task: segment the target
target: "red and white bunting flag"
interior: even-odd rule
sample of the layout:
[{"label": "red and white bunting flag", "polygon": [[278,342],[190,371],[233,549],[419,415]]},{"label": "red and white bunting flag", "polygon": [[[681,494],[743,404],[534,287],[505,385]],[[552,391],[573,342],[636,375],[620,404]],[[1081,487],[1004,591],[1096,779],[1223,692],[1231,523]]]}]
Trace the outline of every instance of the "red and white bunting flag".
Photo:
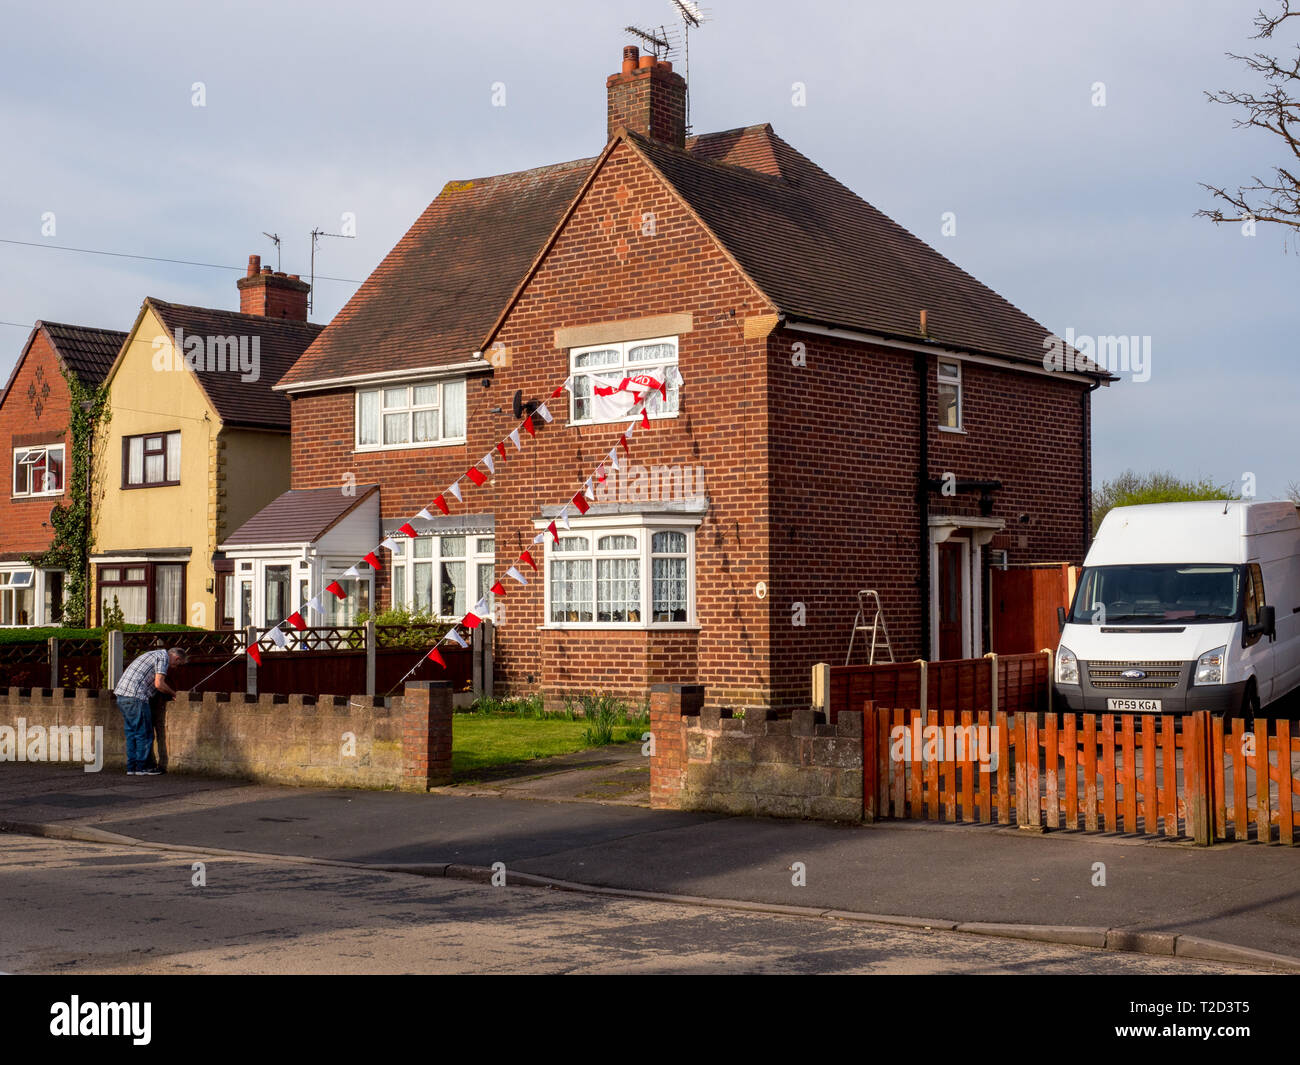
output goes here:
[{"label": "red and white bunting flag", "polygon": [[457,629],[453,627],[447,633],[444,638],[444,641],[449,640],[456,643],[462,648],[468,648],[469,644],[460,634]]},{"label": "red and white bunting flag", "polygon": [[584,483],[583,490],[584,494],[591,496],[593,491],[593,477],[588,477]]},{"label": "red and white bunting flag", "polygon": [[355,564],[347,569],[343,575],[345,577],[358,578],[360,575],[358,567]]},{"label": "red and white bunting flag", "polygon": [[418,535],[413,526],[408,521],[400,526],[398,531],[407,537],[414,538]]},{"label": "red and white bunting flag", "polygon": [[555,540],[553,541],[558,543],[558,533],[555,521],[551,521],[548,525],[547,529]]},{"label": "red and white bunting flag", "polygon": [[429,521],[433,520],[433,516],[426,507],[418,511],[416,517],[425,521]]},{"label": "red and white bunting flag", "polygon": [[616,471],[622,470],[617,455],[617,446],[611,450],[608,455],[612,468]]},{"label": "red and white bunting flag", "polygon": [[572,375],[559,386],[551,393],[551,399],[559,398],[563,392],[571,387],[572,379]]},{"label": "red and white bunting flag", "polygon": [[247,648],[247,655],[259,666],[262,664],[261,652],[259,647],[255,642]]},{"label": "red and white bunting flag", "polygon": [[380,548],[385,551],[390,551],[397,546],[397,541],[390,536],[386,536],[379,543]]},{"label": "red and white bunting flag", "polygon": [[569,523],[568,510],[569,504],[566,503],[562,508],[558,516],[566,531],[570,531],[571,528]]},{"label": "red and white bunting flag", "polygon": [[623,448],[626,454],[630,459],[630,451],[627,439],[628,434],[626,433],[620,435],[619,443]]},{"label": "red and white bunting flag", "polygon": [[371,552],[364,555],[364,560],[377,572],[382,571],[382,566],[375,552]]},{"label": "red and white bunting flag", "polygon": [[539,533],[534,537],[533,542],[535,544],[539,544],[543,542],[545,538],[545,533]]},{"label": "red and white bunting flag", "polygon": [[310,611],[319,612],[320,610],[320,605],[319,596],[314,596],[307,605]]},{"label": "red and white bunting flag", "polygon": [[278,626],[269,629],[265,635],[270,637],[273,643],[279,648],[284,648],[286,644],[286,637],[283,631]]},{"label": "red and white bunting flag", "polygon": [[518,427],[508,434],[508,438],[517,450],[521,450],[521,446]]},{"label": "red and white bunting flag", "polygon": [[307,627],[300,613],[296,611],[291,614],[285,620],[299,630],[302,631]]},{"label": "red and white bunting flag", "polygon": [[644,406],[641,411],[641,421],[640,423],[641,427],[646,429],[650,428],[650,423],[647,410]]},{"label": "red and white bunting flag", "polygon": [[472,629],[479,627],[483,619],[472,612],[468,612],[461,620],[460,624]]},{"label": "red and white bunting flag", "polygon": [[459,478],[457,481],[452,483],[447,490],[458,502],[463,502],[463,498],[459,483]]},{"label": "red and white bunting flag", "polygon": [[481,459],[481,464],[486,466],[490,474],[495,474],[495,461],[492,452],[490,451]]},{"label": "red and white bunting flag", "polygon": [[500,579],[493,584],[489,590],[492,594],[503,597],[506,597],[506,592],[501,584]]},{"label": "red and white bunting flag", "polygon": [[590,506],[583,492],[579,492],[572,497],[571,502],[580,514],[586,514],[590,508]]},{"label": "red and white bunting flag", "polygon": [[481,617],[487,617],[490,613],[486,596],[478,601],[473,608],[474,613]]},{"label": "red and white bunting flag", "polygon": [[515,566],[511,565],[506,571],[506,575],[522,585],[527,585],[528,581],[518,570]]},{"label": "red and white bunting flag", "polygon": [[476,486],[482,486],[487,480],[486,476],[476,467],[470,467],[466,472],[465,476]]},{"label": "red and white bunting flag", "polygon": [[504,443],[504,441],[498,441],[495,446],[502,460],[506,459],[506,453]]},{"label": "red and white bunting flag", "polygon": [[445,515],[449,515],[449,509],[444,497],[441,493],[434,499],[434,505]]},{"label": "red and white bunting flag", "polygon": [[446,662],[436,646],[430,650],[426,657],[431,660],[435,661],[441,667],[446,668]]},{"label": "red and white bunting flag", "polygon": [[523,427],[529,435],[535,437],[536,431],[532,416],[530,413],[523,421]]},{"label": "red and white bunting flag", "polygon": [[343,601],[346,597],[346,593],[337,580],[329,583],[326,587],[326,591],[334,595],[338,599]]},{"label": "red and white bunting flag", "polygon": [[537,407],[537,412],[547,424],[552,423],[554,419],[546,404],[542,403]]},{"label": "red and white bunting flag", "polygon": [[534,572],[538,572],[538,567],[529,551],[525,550],[519,554],[519,560],[525,562],[532,568]]}]

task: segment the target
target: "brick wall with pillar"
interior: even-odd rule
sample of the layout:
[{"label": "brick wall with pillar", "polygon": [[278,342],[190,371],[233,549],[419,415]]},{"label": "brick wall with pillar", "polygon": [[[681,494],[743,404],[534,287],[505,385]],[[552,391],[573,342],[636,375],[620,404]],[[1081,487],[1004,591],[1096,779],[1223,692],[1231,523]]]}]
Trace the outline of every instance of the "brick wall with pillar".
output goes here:
[{"label": "brick wall with pillar", "polygon": [[448,681],[417,681],[406,683],[402,699],[403,716],[402,727],[403,773],[401,790],[421,792],[451,782],[452,734],[452,690]]},{"label": "brick wall with pillar", "polygon": [[704,704],[705,689],[703,685],[687,684],[655,684],[650,689],[650,731],[654,741],[650,770],[651,808],[673,808],[679,805],[686,757],[685,750],[686,717],[698,720]]}]

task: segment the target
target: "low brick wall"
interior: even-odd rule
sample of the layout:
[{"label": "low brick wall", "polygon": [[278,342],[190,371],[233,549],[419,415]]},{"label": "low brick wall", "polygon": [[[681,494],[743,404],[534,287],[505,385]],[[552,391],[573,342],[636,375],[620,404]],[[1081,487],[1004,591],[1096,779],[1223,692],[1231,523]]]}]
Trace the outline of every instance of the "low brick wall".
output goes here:
[{"label": "low brick wall", "polygon": [[743,718],[734,717],[729,709],[704,708],[704,688],[693,685],[660,685],[651,694],[651,729],[655,743],[651,766],[651,801],[654,808],[706,810],[729,814],[859,821],[863,816],[863,763],[862,716],[844,713],[836,725],[826,725],[824,715],[809,709],[795,710],[791,718],[778,721],[771,710],[748,708]]},{"label": "low brick wall", "polygon": [[[159,753],[169,772],[189,772],[275,783],[422,791],[451,780],[451,690],[447,682],[414,682],[399,697],[270,695],[251,697],[241,693],[180,693],[159,716]],[[0,694],[0,726],[14,730],[10,741],[16,747],[20,718],[28,748],[34,750],[36,729],[103,726],[104,772],[125,770],[125,743],[122,717],[110,692],[11,688]],[[18,751],[6,751],[0,738],[0,759],[19,760]]]}]

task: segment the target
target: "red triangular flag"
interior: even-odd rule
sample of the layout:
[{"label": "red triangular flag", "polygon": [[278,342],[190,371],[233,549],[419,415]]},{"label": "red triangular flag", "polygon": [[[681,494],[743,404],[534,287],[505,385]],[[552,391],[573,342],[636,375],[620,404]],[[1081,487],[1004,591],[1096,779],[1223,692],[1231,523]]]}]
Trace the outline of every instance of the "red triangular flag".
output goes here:
[{"label": "red triangular flag", "polygon": [[440,494],[435,498],[434,503],[444,515],[449,515],[449,509],[444,497]]},{"label": "red triangular flag", "polygon": [[562,384],[555,389],[551,394],[551,399],[559,398],[562,394],[564,390],[564,385]]},{"label": "red triangular flag", "polygon": [[504,597],[506,596],[506,592],[499,580],[488,590],[493,594]]},{"label": "red triangular flag", "polygon": [[630,457],[630,452],[625,433],[620,435],[619,443],[623,448],[628,457]]},{"label": "red triangular flag", "polygon": [[260,647],[255,643],[248,645],[247,653],[259,667],[262,663]]},{"label": "red triangular flag", "polygon": [[434,661],[444,668],[446,668],[446,663],[436,646],[431,649],[426,657]]},{"label": "red triangular flag", "polygon": [[650,426],[650,423],[647,410],[643,406],[641,413],[641,427],[647,430]]},{"label": "red triangular flag", "polygon": [[487,478],[474,466],[467,470],[466,475],[476,486],[481,486],[486,482]]},{"label": "red triangular flag", "polygon": [[536,432],[531,413],[524,419],[523,426],[530,436],[535,436]]},{"label": "red triangular flag", "polygon": [[364,555],[364,560],[371,565],[374,570],[378,572],[383,568],[375,552],[371,552]]},{"label": "red triangular flag", "polygon": [[537,572],[538,568],[531,555],[528,550],[523,550],[519,556],[519,560],[526,562],[533,570],[535,572]]},{"label": "red triangular flag", "polygon": [[595,475],[597,480],[601,483],[606,483],[607,477],[604,464],[602,463],[598,468]]},{"label": "red triangular flag", "polygon": [[585,497],[584,493],[580,491],[573,497],[571,501],[580,514],[586,514],[590,508],[590,505]]},{"label": "red triangular flag", "polygon": [[346,594],[339,583],[336,580],[326,586],[326,590],[334,595],[339,599],[342,600],[346,598]]},{"label": "red triangular flag", "polygon": [[300,613],[296,611],[290,614],[286,620],[296,628],[301,631],[305,630],[306,626],[304,621]]},{"label": "red triangular flag", "polygon": [[469,611],[460,622],[465,626],[472,629],[477,627],[481,624],[482,618]]},{"label": "red triangular flag", "polygon": [[503,460],[506,458],[506,454],[504,441],[498,441],[495,446]]},{"label": "red triangular flag", "polygon": [[554,541],[558,543],[558,539],[559,539],[555,521],[551,521],[547,527],[548,531],[552,534]]}]

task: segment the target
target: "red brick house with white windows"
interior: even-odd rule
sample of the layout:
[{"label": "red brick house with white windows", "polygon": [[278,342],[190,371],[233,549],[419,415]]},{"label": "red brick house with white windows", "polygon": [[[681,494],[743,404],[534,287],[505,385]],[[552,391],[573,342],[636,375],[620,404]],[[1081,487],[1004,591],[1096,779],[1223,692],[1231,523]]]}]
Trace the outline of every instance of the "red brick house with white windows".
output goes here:
[{"label": "red brick house with white windows", "polygon": [[375,541],[392,534],[517,425],[517,403],[539,402],[572,375],[566,395],[549,403],[556,417],[448,514],[420,523],[374,575],[373,599],[459,617],[552,519],[617,440],[625,421],[599,423],[588,373],[616,374],[642,363],[677,367],[683,383],[654,404],[650,428],[633,435],[630,465],[538,560],[542,573],[497,605],[496,683],[510,692],[611,690],[639,696],[658,681],[705,683],[713,704],[806,704],[810,665],[844,656],[860,587],[879,590],[897,658],[978,655],[988,646],[984,575],[995,550],[1015,562],[1080,561],[1088,538],[1090,394],[1108,375],[1043,370],[1045,329],[833,179],[764,125],[686,137],[684,80],[662,61],[639,66],[634,48],[608,83],[608,142],[598,157],[447,186],[277,387],[292,398],[292,488],[301,491],[377,484],[379,505],[338,519],[374,523],[358,533]]},{"label": "red brick house with white windows", "polygon": [[49,516],[53,507],[69,502],[68,478],[72,471],[69,374],[87,390],[100,387],[126,337],[125,332],[38,321],[22,350],[0,400],[0,443],[3,447],[8,487],[0,496],[0,627],[59,625],[62,619],[66,573],[60,569],[32,567],[27,560],[48,551],[55,533]]}]

